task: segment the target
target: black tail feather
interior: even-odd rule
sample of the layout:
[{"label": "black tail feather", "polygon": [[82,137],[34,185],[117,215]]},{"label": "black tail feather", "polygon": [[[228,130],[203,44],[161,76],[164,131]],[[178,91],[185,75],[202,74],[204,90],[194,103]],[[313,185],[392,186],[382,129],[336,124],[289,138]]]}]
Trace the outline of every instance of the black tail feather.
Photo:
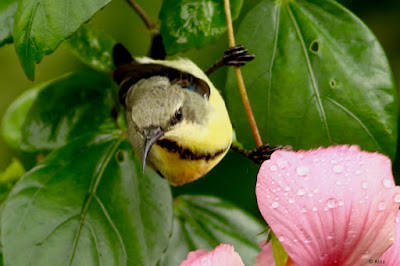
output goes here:
[{"label": "black tail feather", "polygon": [[129,52],[123,45],[118,43],[118,44],[115,45],[113,49],[113,61],[115,66],[118,67],[125,64],[129,64],[133,62],[134,60],[130,53]]}]

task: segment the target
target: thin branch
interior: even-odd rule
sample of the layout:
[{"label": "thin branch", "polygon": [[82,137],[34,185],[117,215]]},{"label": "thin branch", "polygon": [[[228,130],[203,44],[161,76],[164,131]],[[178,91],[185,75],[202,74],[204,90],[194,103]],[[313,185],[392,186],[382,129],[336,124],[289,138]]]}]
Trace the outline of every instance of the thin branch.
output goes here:
[{"label": "thin branch", "polygon": [[[256,122],[252,111],[247,93],[244,82],[242,74],[239,66],[234,66],[234,69],[238,85],[239,90],[242,100],[246,114],[247,118],[249,122],[253,137],[258,148],[263,145],[263,144]],[[231,47],[235,46],[235,41],[231,15],[230,2],[229,0],[224,0],[224,7],[226,22],[228,38],[229,46]]]},{"label": "thin branch", "polygon": [[148,30],[152,32],[156,29],[155,25],[147,14],[141,6],[134,0],[126,0],[133,8],[136,12],[141,18],[145,24]]}]

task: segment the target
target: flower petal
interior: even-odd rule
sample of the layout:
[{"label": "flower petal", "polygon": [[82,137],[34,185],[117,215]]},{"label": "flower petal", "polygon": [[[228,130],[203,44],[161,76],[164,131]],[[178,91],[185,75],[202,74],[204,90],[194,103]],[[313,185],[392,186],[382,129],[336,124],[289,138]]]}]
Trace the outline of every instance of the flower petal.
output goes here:
[{"label": "flower petal", "polygon": [[271,240],[269,243],[265,244],[266,241],[262,241],[259,243],[260,249],[261,247],[261,251],[258,256],[257,254],[256,260],[256,264],[255,262],[254,266],[276,266],[275,261],[273,255],[272,244]]},{"label": "flower petal", "polygon": [[221,244],[212,251],[208,251],[200,249],[189,253],[187,259],[181,263],[181,266],[216,266],[214,265],[223,266],[244,266],[244,265],[238,253],[234,251],[233,246],[226,244]]},{"label": "flower petal", "polygon": [[396,227],[394,237],[394,243],[380,258],[381,264],[392,265],[400,265],[400,209],[397,213],[396,222]]},{"label": "flower petal", "polygon": [[385,156],[380,154],[361,151],[358,146],[332,146],[308,151],[291,152],[287,151],[278,151],[272,154],[271,159],[263,164],[259,172],[256,188],[256,194],[259,208],[264,218],[281,242],[291,259],[298,265],[315,265],[328,264],[355,265],[366,264],[371,257],[379,258],[382,254],[394,241],[389,238],[393,232],[396,213],[400,203],[400,187],[395,187],[391,169],[391,161]]}]

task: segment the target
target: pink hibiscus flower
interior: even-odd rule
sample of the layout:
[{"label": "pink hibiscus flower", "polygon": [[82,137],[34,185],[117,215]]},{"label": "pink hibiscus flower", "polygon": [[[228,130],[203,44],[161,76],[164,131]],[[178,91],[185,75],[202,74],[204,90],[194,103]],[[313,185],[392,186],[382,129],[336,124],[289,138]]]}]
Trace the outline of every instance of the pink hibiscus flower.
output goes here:
[{"label": "pink hibiscus flower", "polygon": [[[389,158],[381,154],[362,151],[356,146],[334,146],[307,151],[278,151],[274,153],[269,161],[264,162],[259,172],[256,187],[256,193],[259,209],[264,218],[278,238],[287,252],[291,260],[295,265],[365,265],[371,263],[384,263],[388,265],[400,265],[400,214],[398,210],[400,205],[400,187],[395,186]],[[271,265],[272,251],[270,245],[264,246],[256,261],[256,265]]]}]

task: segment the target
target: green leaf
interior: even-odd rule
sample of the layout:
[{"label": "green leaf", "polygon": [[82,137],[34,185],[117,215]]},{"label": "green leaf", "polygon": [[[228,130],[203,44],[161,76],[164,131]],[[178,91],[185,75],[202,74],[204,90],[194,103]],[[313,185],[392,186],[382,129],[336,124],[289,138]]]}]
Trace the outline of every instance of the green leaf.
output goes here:
[{"label": "green leaf", "polygon": [[167,245],[172,225],[172,199],[168,183],[150,170],[143,174],[141,169],[140,162],[132,157],[131,146],[118,132],[81,138],[53,152],[21,179],[14,188],[6,201],[1,218],[1,241],[3,245],[5,265],[155,265]]},{"label": "green leaf", "polygon": [[89,1],[73,0],[21,0],[15,17],[14,30],[14,39],[16,50],[22,64],[23,68],[29,79],[34,80],[34,63],[39,63],[44,56],[52,53],[63,40],[71,36],[82,24],[86,22],[100,9],[106,5],[112,0],[93,0]]},{"label": "green leaf", "polygon": [[[291,145],[296,149],[306,149],[344,143],[360,145],[363,149],[382,152],[394,159],[397,143],[397,117],[396,94],[391,71],[383,50],[372,32],[354,15],[333,0],[311,0],[281,1],[264,0],[250,11],[242,21],[237,35],[238,43],[244,44],[257,58],[242,68],[251,104],[264,142],[274,144]],[[254,144],[247,120],[244,115],[233,71],[229,70],[226,87],[230,114],[239,140],[246,146]]]},{"label": "green leaf", "polygon": [[44,86],[43,84],[26,91],[17,98],[10,106],[6,112],[3,118],[1,127],[2,135],[6,142],[11,146],[15,148],[20,148],[21,137],[22,133],[22,125],[25,119],[28,110],[36,98],[40,89]]},{"label": "green leaf", "polygon": [[31,152],[36,151],[43,151],[55,149],[64,145],[75,138],[91,134],[105,128],[115,128],[111,115],[111,110],[114,105],[113,93],[112,89],[114,85],[110,78],[106,75],[92,72],[82,72],[84,73],[69,74],[46,84],[40,91],[32,104],[26,113],[26,117],[22,126],[22,132],[21,149]]},{"label": "green leaf", "polygon": [[277,266],[285,266],[288,259],[288,255],[284,249],[282,245],[279,241],[275,234],[271,232],[271,238],[273,254],[276,265]]},{"label": "green leaf", "polygon": [[3,173],[0,173],[0,205],[5,200],[12,188],[19,179],[25,174],[25,170],[23,166],[19,160],[15,158],[13,158],[10,164],[5,170]]},{"label": "green leaf", "polygon": [[159,265],[178,265],[185,259],[190,251],[201,249],[211,250],[221,243],[231,244],[239,254],[246,265],[253,265],[255,261],[255,257],[260,251],[258,244],[265,236],[258,235],[266,228],[258,220],[235,206],[219,198],[210,196],[180,196],[174,200],[174,218],[172,235],[166,252],[162,257]]},{"label": "green leaf", "polygon": [[4,45],[13,41],[13,30],[14,16],[16,12],[18,5],[18,0],[1,0],[0,3],[0,47]]},{"label": "green leaf", "polygon": [[85,24],[69,39],[65,43],[67,48],[71,51],[83,62],[93,68],[100,71],[111,72],[114,68],[112,55],[113,53],[113,48],[116,42],[113,38],[102,31],[93,26],[94,25]]},{"label": "green leaf", "polygon": [[[213,42],[225,32],[226,28],[223,0],[164,0],[160,12],[159,17],[161,21],[161,28],[160,30],[167,53],[172,54],[192,48],[200,48],[209,43]],[[236,19],[239,15],[243,0],[231,0],[231,6],[232,18]]]}]

